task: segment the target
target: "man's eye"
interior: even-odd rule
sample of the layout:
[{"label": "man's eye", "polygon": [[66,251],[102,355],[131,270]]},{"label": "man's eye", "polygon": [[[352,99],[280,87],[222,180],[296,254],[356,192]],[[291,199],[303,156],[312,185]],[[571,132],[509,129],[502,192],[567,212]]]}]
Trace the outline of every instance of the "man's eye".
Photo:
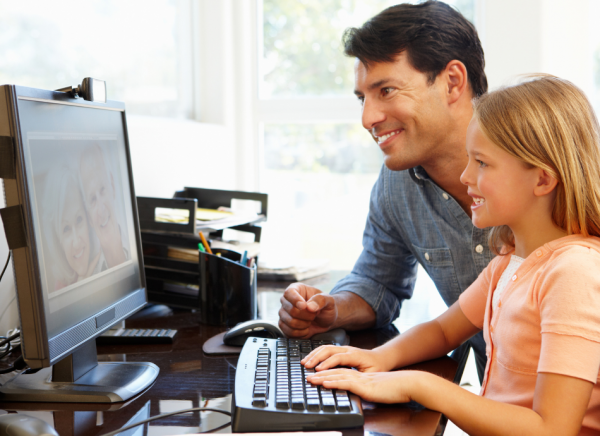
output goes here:
[{"label": "man's eye", "polygon": [[359,103],[361,106],[364,105],[364,100],[365,100],[364,96],[358,96],[357,98],[359,102]]},{"label": "man's eye", "polygon": [[382,88],[381,93],[385,96],[391,93],[392,92],[392,88],[388,87],[384,87],[386,88]]},{"label": "man's eye", "polygon": [[71,226],[68,225],[63,228],[63,234],[68,234],[71,230]]}]

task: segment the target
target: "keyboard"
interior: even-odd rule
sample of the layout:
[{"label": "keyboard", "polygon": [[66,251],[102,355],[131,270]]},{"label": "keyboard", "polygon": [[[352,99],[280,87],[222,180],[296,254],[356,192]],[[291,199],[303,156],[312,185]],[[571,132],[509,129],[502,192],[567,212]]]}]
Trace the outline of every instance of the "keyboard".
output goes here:
[{"label": "keyboard", "polygon": [[97,345],[117,345],[156,344],[168,344],[172,343],[177,330],[169,329],[132,329],[121,328],[117,329],[112,329],[108,330],[96,338]]},{"label": "keyboard", "polygon": [[327,430],[360,427],[364,425],[364,419],[360,399],[353,394],[340,390],[330,390],[306,382],[306,376],[315,371],[304,368],[300,362],[311,350],[321,345],[339,345],[329,341],[298,340],[282,338],[278,339],[270,339],[251,337],[246,341],[239,358],[236,371],[234,394],[232,398],[232,432],[296,431]]}]

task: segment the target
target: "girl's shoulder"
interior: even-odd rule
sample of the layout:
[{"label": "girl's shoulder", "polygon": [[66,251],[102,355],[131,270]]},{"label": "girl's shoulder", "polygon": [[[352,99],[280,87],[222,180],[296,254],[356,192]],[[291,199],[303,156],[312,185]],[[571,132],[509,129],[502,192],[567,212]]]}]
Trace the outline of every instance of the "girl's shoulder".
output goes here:
[{"label": "girl's shoulder", "polygon": [[547,249],[551,252],[553,258],[557,260],[574,262],[579,258],[596,258],[600,259],[600,238],[593,236],[571,235],[550,242],[542,248]]}]

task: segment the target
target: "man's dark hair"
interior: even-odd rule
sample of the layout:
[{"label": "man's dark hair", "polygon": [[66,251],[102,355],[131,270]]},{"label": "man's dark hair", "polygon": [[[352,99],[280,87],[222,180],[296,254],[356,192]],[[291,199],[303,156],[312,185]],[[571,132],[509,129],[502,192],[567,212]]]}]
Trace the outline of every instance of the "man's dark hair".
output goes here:
[{"label": "man's dark hair", "polygon": [[484,71],[485,63],[483,50],[475,28],[465,17],[448,5],[439,1],[431,0],[417,5],[401,4],[387,8],[369,20],[361,28],[350,28],[345,31],[343,38],[346,55],[356,57],[368,68],[370,63],[393,62],[401,52],[406,51],[409,61],[414,68],[427,75],[430,85],[451,60],[459,60],[465,65],[474,98],[487,92],[487,79]]}]

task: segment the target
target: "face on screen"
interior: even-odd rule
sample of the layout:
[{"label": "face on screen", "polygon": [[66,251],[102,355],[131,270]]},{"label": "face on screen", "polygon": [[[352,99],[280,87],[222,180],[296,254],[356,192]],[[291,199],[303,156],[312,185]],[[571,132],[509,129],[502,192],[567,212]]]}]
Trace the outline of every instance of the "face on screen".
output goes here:
[{"label": "face on screen", "polygon": [[64,205],[63,205],[59,230],[59,239],[69,266],[77,273],[78,277],[86,277],[88,271],[90,252],[89,226],[80,192],[76,185],[71,185],[66,188]]},{"label": "face on screen", "polygon": [[122,244],[122,240],[119,226],[117,222],[115,210],[116,193],[113,175],[108,171],[101,152],[96,148],[91,148],[82,155],[80,162],[80,171],[85,200],[90,217],[92,226],[97,235],[109,268],[125,261],[126,257]]}]

